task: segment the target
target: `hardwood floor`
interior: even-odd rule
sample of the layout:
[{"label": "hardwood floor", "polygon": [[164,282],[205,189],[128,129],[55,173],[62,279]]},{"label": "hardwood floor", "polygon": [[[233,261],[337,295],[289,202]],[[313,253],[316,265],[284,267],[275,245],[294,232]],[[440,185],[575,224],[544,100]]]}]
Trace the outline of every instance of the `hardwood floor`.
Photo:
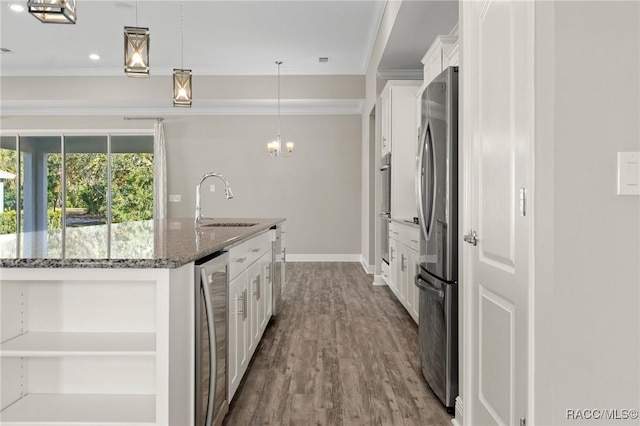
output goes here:
[{"label": "hardwood floor", "polygon": [[227,426],[246,425],[407,425],[451,425],[451,418],[428,387],[420,371],[417,355],[418,345],[417,326],[387,287],[371,286],[372,276],[367,276],[358,263],[287,263],[287,286],[277,319],[268,327],[231,405],[225,422]]}]

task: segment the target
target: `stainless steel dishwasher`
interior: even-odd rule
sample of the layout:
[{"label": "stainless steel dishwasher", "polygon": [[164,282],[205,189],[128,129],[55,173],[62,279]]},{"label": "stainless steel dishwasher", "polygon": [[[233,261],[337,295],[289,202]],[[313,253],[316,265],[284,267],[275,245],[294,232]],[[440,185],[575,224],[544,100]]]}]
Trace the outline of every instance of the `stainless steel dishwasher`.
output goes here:
[{"label": "stainless steel dishwasher", "polygon": [[195,322],[195,412],[196,426],[216,426],[221,425],[228,410],[227,383],[227,315],[228,268],[229,256],[227,252],[217,252],[205,258],[196,261],[195,282],[196,280]]}]

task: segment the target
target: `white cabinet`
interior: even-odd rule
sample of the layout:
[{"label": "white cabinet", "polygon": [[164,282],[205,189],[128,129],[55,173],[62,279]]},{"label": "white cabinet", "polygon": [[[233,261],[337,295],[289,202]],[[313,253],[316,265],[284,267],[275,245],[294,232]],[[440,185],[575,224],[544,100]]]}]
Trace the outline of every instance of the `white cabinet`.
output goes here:
[{"label": "white cabinet", "polygon": [[391,152],[391,146],[392,136],[391,132],[392,126],[392,120],[391,87],[387,85],[381,94],[381,157]]},{"label": "white cabinet", "polygon": [[413,282],[415,277],[419,260],[419,230],[409,225],[403,225],[396,222],[391,222],[389,230],[390,234],[390,270],[391,282],[390,287],[398,299],[409,313],[417,324],[418,318],[418,304],[419,296],[418,289]]},{"label": "white cabinet", "polygon": [[451,36],[439,35],[434,41],[421,61],[424,66],[423,70],[424,74],[424,83],[425,87],[447,67],[450,66],[457,65],[456,61],[459,62],[458,57],[458,50],[457,46],[458,40],[458,36]]},{"label": "white cabinet", "polygon": [[381,134],[382,153],[391,152],[391,217],[410,218],[416,216],[415,188],[415,162],[417,146],[417,134],[414,117],[416,113],[415,92],[422,82],[415,80],[389,80],[381,93],[380,103],[381,107]]},{"label": "white cabinet", "polygon": [[228,294],[229,299],[228,308],[228,374],[229,400],[236,391],[248,364],[248,353],[250,329],[250,321],[248,309],[248,281],[249,271],[245,270],[230,282]]},{"label": "white cabinet", "polygon": [[394,294],[398,297],[398,258],[398,242],[390,237],[389,239],[389,278],[388,285]]},{"label": "white cabinet", "polygon": [[272,230],[238,245],[230,249],[230,268],[232,279],[229,285],[229,370],[228,374],[229,402],[232,399],[263,334],[272,312],[272,304],[271,259],[272,261],[271,243],[273,236]]},{"label": "white cabinet", "polygon": [[436,77],[445,69],[450,66],[459,66],[459,43],[457,35],[447,36],[441,35],[436,38],[421,61],[424,65],[423,72],[424,79],[422,84],[416,93],[416,116],[418,132],[421,132],[422,93],[429,84]]}]

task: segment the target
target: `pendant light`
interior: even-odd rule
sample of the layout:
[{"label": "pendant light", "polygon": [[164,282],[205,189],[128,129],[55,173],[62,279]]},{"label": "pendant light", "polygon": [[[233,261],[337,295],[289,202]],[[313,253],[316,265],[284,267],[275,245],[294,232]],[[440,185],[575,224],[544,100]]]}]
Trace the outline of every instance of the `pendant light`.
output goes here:
[{"label": "pendant light", "polygon": [[181,3],[181,69],[173,69],[173,103],[174,107],[191,107],[192,103],[192,70],[184,69],[184,0]]},{"label": "pendant light", "polygon": [[[281,155],[282,149],[280,130],[280,66],[282,63],[282,61],[275,61],[278,69],[278,75],[277,79],[278,83],[277,104],[277,134],[276,139],[268,143],[267,146],[268,151],[272,157],[277,157]],[[286,149],[289,154],[293,151],[294,147],[294,142],[286,142]]]},{"label": "pendant light", "polygon": [[29,13],[44,23],[51,23],[72,24],[76,24],[76,13],[75,0],[29,0],[27,4]]},{"label": "pendant light", "polygon": [[126,74],[131,77],[149,77],[149,49],[150,43],[149,28],[138,27],[138,1],[136,0],[136,27],[124,27],[124,69]]}]

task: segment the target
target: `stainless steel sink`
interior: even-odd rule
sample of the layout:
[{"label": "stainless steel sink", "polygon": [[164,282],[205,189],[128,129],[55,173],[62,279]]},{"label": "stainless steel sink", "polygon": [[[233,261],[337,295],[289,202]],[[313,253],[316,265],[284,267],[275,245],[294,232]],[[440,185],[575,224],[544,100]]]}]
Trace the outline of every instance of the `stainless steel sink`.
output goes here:
[{"label": "stainless steel sink", "polygon": [[223,222],[216,222],[218,223],[214,223],[199,225],[202,227],[249,227],[257,225],[259,223],[245,223]]}]

